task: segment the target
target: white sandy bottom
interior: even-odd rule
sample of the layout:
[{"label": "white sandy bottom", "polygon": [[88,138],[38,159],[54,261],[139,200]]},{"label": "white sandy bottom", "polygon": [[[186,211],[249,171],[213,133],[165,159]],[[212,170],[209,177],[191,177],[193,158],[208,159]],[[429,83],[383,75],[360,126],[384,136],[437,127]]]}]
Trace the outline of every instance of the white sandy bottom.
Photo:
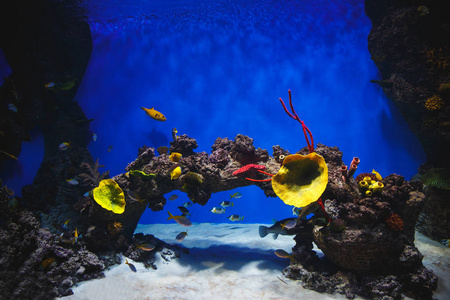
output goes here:
[{"label": "white sandy bottom", "polygon": [[[118,299],[236,299],[347,299],[341,295],[322,294],[309,290],[303,289],[300,282],[287,279],[280,273],[289,264],[289,260],[279,258],[272,253],[277,249],[283,249],[290,253],[295,243],[292,236],[280,236],[274,241],[271,236],[260,238],[258,234],[258,224],[202,224],[193,224],[188,231],[188,235],[182,244],[190,250],[190,254],[182,254],[180,258],[167,263],[158,254],[156,260],[157,270],[146,270],[142,263],[132,262],[137,269],[137,273],[132,272],[126,264],[115,266],[105,272],[106,278],[81,283],[73,289],[75,295],[59,298],[63,300]],[[417,233],[416,244],[421,252],[425,255],[424,264],[439,276],[440,286],[434,296],[438,299],[450,299],[450,288],[445,280],[450,276],[449,249],[432,241]],[[136,231],[154,235],[169,243],[176,243],[175,236],[186,229],[176,224],[139,225]]]}]

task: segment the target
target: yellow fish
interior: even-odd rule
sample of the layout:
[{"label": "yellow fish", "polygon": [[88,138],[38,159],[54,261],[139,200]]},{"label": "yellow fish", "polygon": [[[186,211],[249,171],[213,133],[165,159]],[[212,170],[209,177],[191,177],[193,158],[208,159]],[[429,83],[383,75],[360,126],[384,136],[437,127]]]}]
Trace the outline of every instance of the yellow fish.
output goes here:
[{"label": "yellow fish", "polygon": [[177,162],[181,159],[182,155],[182,154],[175,152],[174,152],[170,154],[169,159],[173,162]]},{"label": "yellow fish", "polygon": [[171,180],[173,180],[177,179],[181,176],[182,172],[181,167],[177,166],[179,167],[176,167],[173,171],[172,170],[170,174]]},{"label": "yellow fish", "polygon": [[140,108],[145,111],[147,114],[147,115],[156,120],[161,121],[166,121],[166,117],[161,113],[155,110],[153,106],[151,109],[150,109],[143,107]]},{"label": "yellow fish", "polygon": [[373,169],[372,172],[374,175],[375,173],[376,178],[378,181],[382,181],[382,177],[378,172]]}]

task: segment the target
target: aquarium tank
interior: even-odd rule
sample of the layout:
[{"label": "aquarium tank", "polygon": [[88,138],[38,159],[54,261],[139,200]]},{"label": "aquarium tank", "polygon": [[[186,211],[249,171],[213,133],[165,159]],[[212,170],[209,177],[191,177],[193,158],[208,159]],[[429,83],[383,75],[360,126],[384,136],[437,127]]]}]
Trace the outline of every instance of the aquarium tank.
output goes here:
[{"label": "aquarium tank", "polygon": [[215,286],[222,299],[337,299],[361,297],[365,299],[401,299],[406,295],[414,299],[446,299],[437,279],[448,275],[448,260],[438,256],[449,247],[448,216],[450,125],[450,56],[448,16],[441,2],[354,0],[263,1],[259,0],[113,0],[28,0],[0,10],[0,274],[0,294],[12,299],[146,299],[150,290],[156,298],[204,299],[214,297],[208,287]]},{"label": "aquarium tank", "polygon": [[[288,1],[284,2],[232,1],[172,1],[168,2],[140,1],[125,5],[119,1],[86,1],[85,6],[92,35],[93,47],[87,68],[75,97],[90,122],[91,139],[88,148],[92,155],[113,176],[125,172],[126,165],[136,158],[138,149],[144,145],[155,148],[171,145],[173,128],[197,140],[198,148],[194,151],[211,153],[211,147],[217,137],[233,139],[238,133],[251,137],[255,146],[272,152],[272,146],[279,145],[293,153],[306,146],[299,124],[287,117],[278,99],[288,99],[288,89],[292,91],[298,114],[314,133],[316,142],[337,147],[344,153],[344,161],[349,164],[354,156],[361,158],[359,169],[370,173],[373,169],[384,175],[395,173],[411,178],[425,158],[422,147],[396,108],[386,97],[379,85],[370,82],[380,77],[367,48],[367,36],[371,28],[370,20],[364,13],[364,1]],[[238,191],[242,195],[233,208],[233,213],[245,215],[243,223],[269,222],[293,213],[281,201],[266,197],[257,187],[248,187],[214,194],[206,207],[195,205],[190,208],[198,222],[228,222],[225,215],[212,215],[209,210]],[[30,142],[24,142],[20,160],[11,162],[1,171],[4,182],[20,193],[21,186],[32,182],[43,156],[43,137],[36,129]],[[139,220],[143,223],[167,222],[167,212],[153,212],[149,210]],[[167,117],[163,122],[149,117],[140,107],[153,108]],[[176,202],[168,201],[165,209],[172,210],[190,199],[180,191]],[[10,73],[3,57],[2,78]]]}]

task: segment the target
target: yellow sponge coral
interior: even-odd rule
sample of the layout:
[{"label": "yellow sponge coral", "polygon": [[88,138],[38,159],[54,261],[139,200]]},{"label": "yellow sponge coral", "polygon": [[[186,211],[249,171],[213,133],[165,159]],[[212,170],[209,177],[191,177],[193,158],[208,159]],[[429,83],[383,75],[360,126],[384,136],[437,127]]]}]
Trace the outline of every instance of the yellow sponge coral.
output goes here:
[{"label": "yellow sponge coral", "polygon": [[425,108],[430,111],[433,111],[442,109],[444,105],[444,100],[443,102],[442,98],[437,95],[435,95],[426,100],[425,107]]},{"label": "yellow sponge coral", "polygon": [[110,179],[105,179],[100,182],[98,187],[94,188],[93,193],[94,200],[102,207],[113,212],[117,214],[121,214],[124,212],[126,203],[124,193],[118,184],[114,180]]},{"label": "yellow sponge coral", "polygon": [[279,171],[272,179],[272,187],[277,196],[287,205],[292,205],[296,207],[304,207],[313,202],[317,201],[322,194],[324,192],[328,182],[328,169],[324,159],[322,156],[314,152],[313,152],[305,156],[298,154],[290,155],[286,156]]}]

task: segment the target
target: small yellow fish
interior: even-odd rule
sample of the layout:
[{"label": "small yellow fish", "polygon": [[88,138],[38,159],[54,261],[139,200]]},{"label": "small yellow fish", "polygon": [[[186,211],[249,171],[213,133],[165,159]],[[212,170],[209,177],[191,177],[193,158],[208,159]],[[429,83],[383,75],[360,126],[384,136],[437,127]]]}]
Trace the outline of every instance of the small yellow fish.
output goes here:
[{"label": "small yellow fish", "polygon": [[73,244],[77,243],[78,237],[79,237],[77,229],[77,227],[74,232],[74,236],[72,244],[73,242]]},{"label": "small yellow fish", "polygon": [[62,227],[65,229],[69,228],[68,227],[68,223],[70,222],[70,219],[68,219],[63,223]]},{"label": "small yellow fish", "polygon": [[169,159],[173,162],[177,162],[181,159],[182,155],[182,154],[175,152],[174,152],[170,154]]},{"label": "small yellow fish", "polygon": [[53,257],[49,257],[51,258],[48,258],[41,262],[42,271],[43,270],[44,270],[52,264],[55,260],[55,258]]},{"label": "small yellow fish", "polygon": [[175,180],[179,178],[181,176],[182,172],[181,167],[177,166],[179,167],[177,167],[173,170],[172,170],[170,174],[171,180]]},{"label": "small yellow fish", "polygon": [[378,172],[373,169],[372,172],[374,175],[375,173],[376,178],[378,181],[382,181],[382,177]]},{"label": "small yellow fish", "polygon": [[153,106],[151,109],[150,109],[143,107],[140,108],[145,111],[147,114],[147,115],[156,120],[161,121],[166,121],[166,117],[161,113],[155,110]]},{"label": "small yellow fish", "polygon": [[291,259],[292,262],[293,256],[289,254],[284,250],[280,249],[279,249],[274,251],[275,255],[281,258],[287,258]]}]

